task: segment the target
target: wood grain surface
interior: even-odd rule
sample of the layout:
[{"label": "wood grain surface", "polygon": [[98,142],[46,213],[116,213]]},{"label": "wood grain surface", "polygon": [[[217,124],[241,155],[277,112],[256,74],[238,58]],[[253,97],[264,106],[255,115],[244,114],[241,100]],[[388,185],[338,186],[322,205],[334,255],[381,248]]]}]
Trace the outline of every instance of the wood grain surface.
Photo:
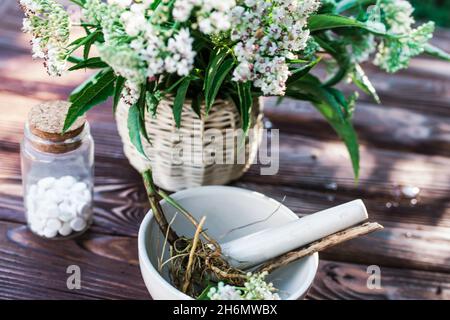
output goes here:
[{"label": "wood grain surface", "polygon": [[[365,200],[371,218],[385,225],[384,230],[328,250],[322,254],[318,274],[307,299],[450,299],[450,65],[427,57],[421,57],[413,61],[409,70],[388,76],[369,65],[367,69],[384,102],[378,106],[363,94],[356,110],[355,123],[361,140],[361,179],[355,184],[347,153],[343,145],[317,112],[308,103],[286,100],[278,107],[272,99],[266,99],[266,125],[280,129],[280,170],[276,176],[260,176],[260,167],[256,165],[241,179],[232,185],[257,191],[279,200],[301,216],[357,198]],[[19,32],[21,17],[15,1],[0,0],[0,113],[0,270],[0,299],[150,299],[139,271],[136,237],[140,223],[148,209],[144,191],[139,175],[130,167],[124,155],[111,112],[110,102],[98,107],[88,114],[96,144],[95,185],[95,221],[90,231],[81,238],[65,241],[46,241],[33,236],[25,226],[21,183],[19,150],[26,114],[31,106],[43,100],[65,99],[72,89],[89,75],[82,71],[57,79],[48,77],[39,62],[32,61],[27,37]],[[66,268],[71,265],[81,266],[82,281],[80,290],[68,290]],[[375,264],[381,268],[381,289],[369,289],[367,267]],[[450,31],[440,30],[433,42],[450,51]],[[416,186],[421,190],[416,203],[402,196],[401,188],[405,186]]]}]

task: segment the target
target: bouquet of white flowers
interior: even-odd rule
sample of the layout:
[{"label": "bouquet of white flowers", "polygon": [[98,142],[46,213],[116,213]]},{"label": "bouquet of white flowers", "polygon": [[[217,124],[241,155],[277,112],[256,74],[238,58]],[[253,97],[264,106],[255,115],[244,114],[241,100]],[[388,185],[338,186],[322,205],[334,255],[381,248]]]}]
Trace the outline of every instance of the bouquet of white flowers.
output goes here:
[{"label": "bouquet of white flowers", "polygon": [[[192,108],[198,113],[199,106],[204,104],[208,113],[217,97],[233,99],[241,115],[244,132],[248,130],[253,98],[264,95],[285,96],[311,101],[330,123],[349,148],[356,177],[359,169],[358,143],[351,121],[357,93],[347,97],[333,86],[347,78],[365,92],[379,100],[374,88],[361,67],[361,63],[374,57],[374,63],[384,70],[394,72],[407,67],[411,58],[424,52],[448,60],[450,56],[427,43],[435,30],[432,21],[414,28],[413,9],[409,2],[404,0],[135,0],[71,0],[82,9],[82,18],[79,24],[87,35],[69,43],[71,27],[69,16],[63,7],[54,0],[19,0],[26,16],[23,23],[23,30],[32,34],[33,57],[44,59],[49,75],[59,75],[67,69],[71,71],[85,68],[100,69],[94,76],[76,89],[69,98],[72,103],[64,128],[69,128],[76,118],[113,95],[115,107],[121,99],[130,105],[129,117],[137,119],[129,129],[131,140],[139,151],[143,152],[141,136],[148,138],[143,119],[148,112],[155,115],[160,100],[167,96],[174,96],[173,112],[176,123],[180,126],[182,106],[187,96],[192,98]],[[311,71],[322,59],[332,68],[331,76],[324,81],[312,75]],[[80,47],[84,48],[83,57],[72,55]],[[94,44],[98,49],[98,56],[91,56],[91,48]],[[68,69],[67,62],[74,64]]]}]

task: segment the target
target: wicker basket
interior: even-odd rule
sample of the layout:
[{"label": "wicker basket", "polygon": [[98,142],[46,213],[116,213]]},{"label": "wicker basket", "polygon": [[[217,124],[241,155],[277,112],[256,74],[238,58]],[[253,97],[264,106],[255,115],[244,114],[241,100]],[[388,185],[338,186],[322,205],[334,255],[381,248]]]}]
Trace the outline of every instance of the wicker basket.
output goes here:
[{"label": "wicker basket", "polygon": [[[159,187],[171,191],[177,191],[182,189],[205,185],[218,185],[225,184],[242,176],[254,161],[262,135],[262,108],[260,102],[256,100],[253,108],[250,133],[244,143],[229,143],[237,140],[229,134],[242,127],[240,115],[232,100],[217,100],[206,118],[203,107],[201,120],[192,109],[190,101],[186,100],[182,112],[181,129],[176,128],[172,110],[173,100],[167,99],[159,103],[156,118],[147,113],[146,127],[152,144],[143,139],[144,149],[150,160],[145,159],[132,144],[129,138],[127,124],[129,106],[123,103],[119,103],[116,114],[116,119],[119,133],[123,141],[125,154],[134,168],[141,172],[152,166],[155,182]],[[244,148],[245,159],[227,164],[226,159],[234,159],[238,148]],[[214,155],[213,150],[223,153],[223,162],[217,161],[213,163],[208,155]],[[222,139],[217,137],[225,137],[226,142],[224,147]],[[215,135],[215,139],[210,136]]]}]

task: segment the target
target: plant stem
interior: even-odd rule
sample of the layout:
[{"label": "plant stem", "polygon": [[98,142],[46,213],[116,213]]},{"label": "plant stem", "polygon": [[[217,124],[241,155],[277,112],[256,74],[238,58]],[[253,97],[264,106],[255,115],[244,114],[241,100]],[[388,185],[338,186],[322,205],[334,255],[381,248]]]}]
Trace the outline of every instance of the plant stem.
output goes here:
[{"label": "plant stem", "polygon": [[148,198],[150,203],[151,209],[160,228],[162,233],[165,235],[167,234],[167,239],[170,244],[173,245],[175,241],[179,238],[177,235],[169,225],[161,207],[159,202],[159,198],[157,188],[153,182],[152,171],[148,170],[144,172],[143,171],[142,175]]},{"label": "plant stem", "polygon": [[261,272],[266,271],[270,273],[276,269],[289,264],[304,257],[311,255],[316,252],[322,251],[328,248],[363,235],[382,229],[383,229],[383,226],[377,223],[364,223],[366,224],[359,225],[325,237],[305,247],[285,254],[275,258],[265,263],[265,264],[257,270]]},{"label": "plant stem", "polygon": [[[165,201],[181,212],[197,229],[199,224],[197,221],[192,215],[190,212],[189,212],[179,204],[172,198],[162,190],[158,190],[158,195],[162,197]],[[202,234],[206,240],[213,244],[216,250],[220,250],[220,246],[215,239],[210,237],[206,232],[203,232]]]},{"label": "plant stem", "polygon": [[182,288],[182,292],[187,293],[188,289],[191,284],[192,273],[192,269],[194,261],[194,257],[198,244],[199,240],[199,236],[202,231],[202,228],[205,221],[206,217],[203,217],[199,223],[196,230],[192,244],[191,251],[190,249],[188,264],[186,268],[184,282]]}]

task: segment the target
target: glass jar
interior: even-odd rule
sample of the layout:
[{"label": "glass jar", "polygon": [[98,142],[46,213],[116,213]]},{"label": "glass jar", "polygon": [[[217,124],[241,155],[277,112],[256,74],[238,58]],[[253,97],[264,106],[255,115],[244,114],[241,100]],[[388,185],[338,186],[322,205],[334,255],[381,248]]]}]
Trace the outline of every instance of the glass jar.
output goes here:
[{"label": "glass jar", "polygon": [[[68,109],[68,103],[63,102],[48,103],[44,109],[38,112],[32,110],[28,121],[25,126],[23,140],[21,146],[21,160],[24,200],[27,223],[32,232],[42,237],[50,239],[63,239],[75,237],[87,230],[92,222],[93,212],[93,185],[94,145],[88,124],[85,119],[77,120],[76,127],[64,134],[57,133],[62,131],[65,115]],[[61,114],[55,116],[50,112],[60,112]],[[31,117],[38,117],[37,121]]]}]

